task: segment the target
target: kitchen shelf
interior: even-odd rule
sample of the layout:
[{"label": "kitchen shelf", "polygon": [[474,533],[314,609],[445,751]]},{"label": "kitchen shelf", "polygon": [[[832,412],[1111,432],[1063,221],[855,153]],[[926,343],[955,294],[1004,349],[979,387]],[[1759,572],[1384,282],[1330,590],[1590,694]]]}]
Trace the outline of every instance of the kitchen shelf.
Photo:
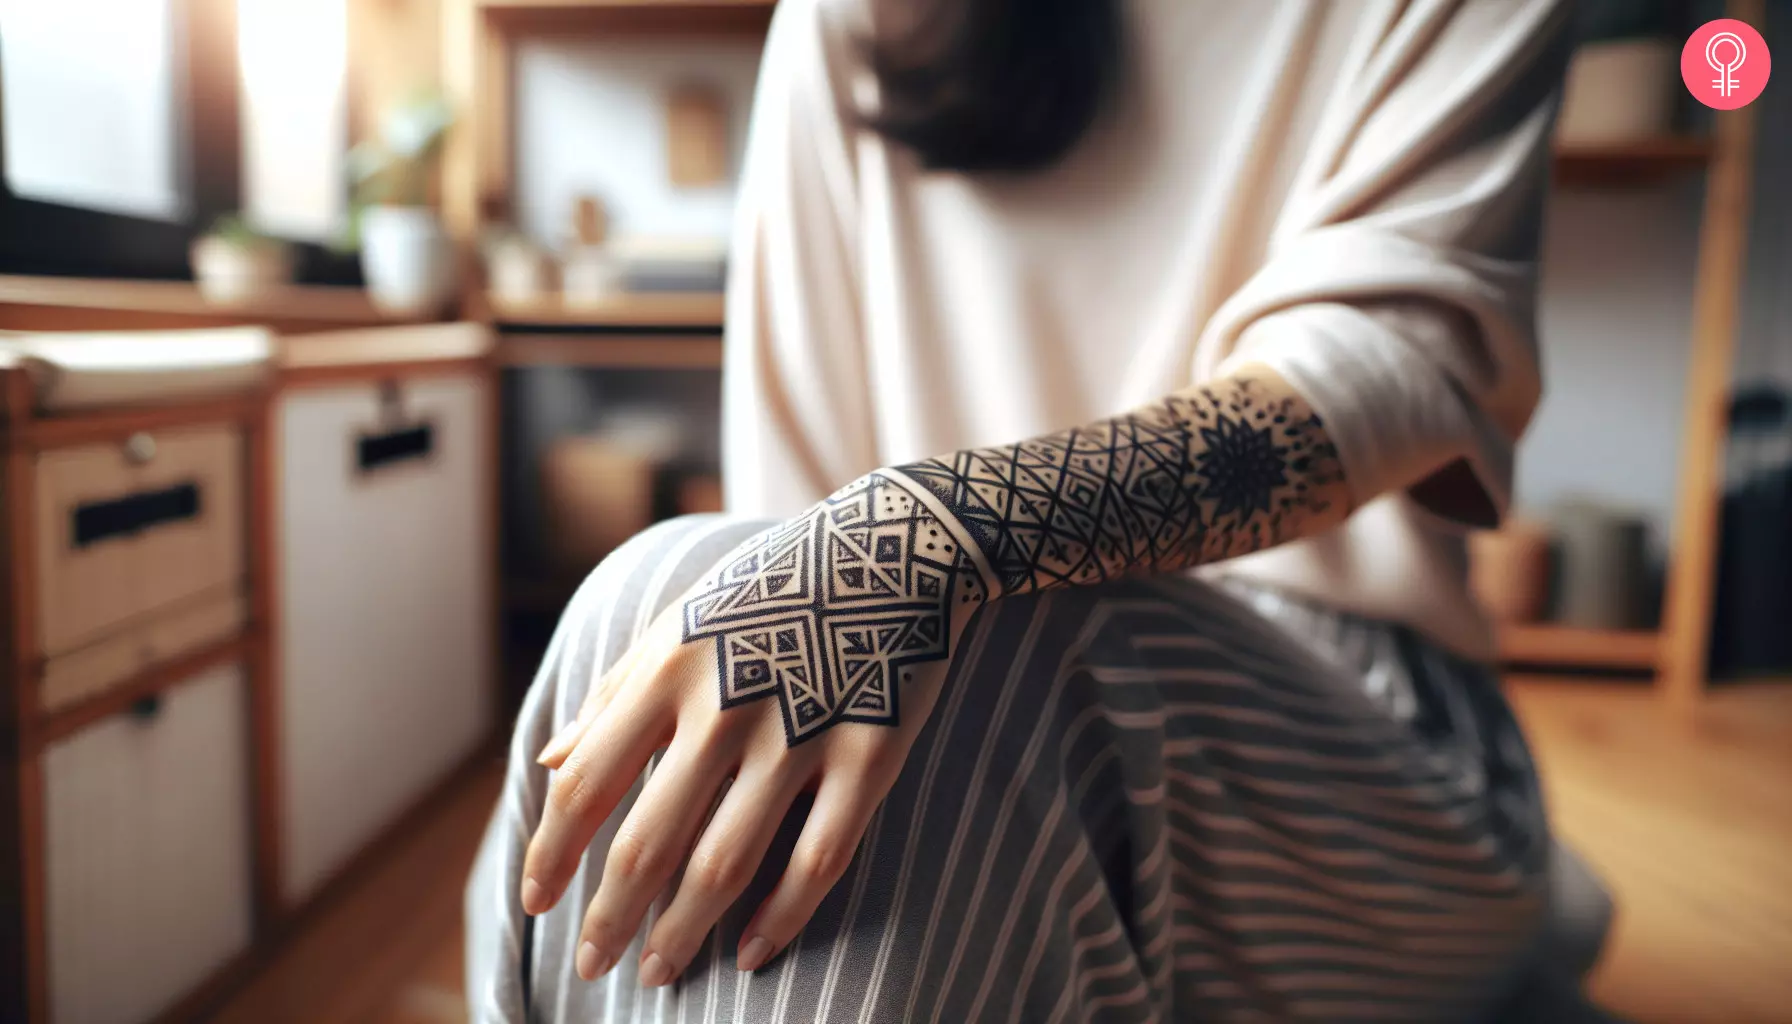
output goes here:
[{"label": "kitchen shelf", "polygon": [[1500,660],[1505,663],[1559,667],[1654,671],[1660,656],[1660,635],[1654,631],[1634,630],[1598,630],[1551,624],[1503,625],[1499,638]]},{"label": "kitchen shelf", "polygon": [[362,288],[291,285],[281,287],[249,303],[221,304],[208,301],[192,282],[29,276],[0,276],[0,329],[30,331],[183,329],[251,324],[268,326],[282,333],[305,333],[355,327],[386,326],[425,322],[419,318],[389,316],[376,308]]},{"label": "kitchen shelf", "polygon": [[511,28],[569,28],[619,32],[742,33],[764,33],[775,5],[774,0],[473,0],[478,12]]},{"label": "kitchen shelf", "polygon": [[488,294],[480,297],[475,317],[505,327],[578,328],[685,328],[697,331],[721,331],[724,313],[724,300],[721,292],[709,293],[646,293],[620,294],[600,303],[569,306],[556,296],[524,303],[506,302]]},{"label": "kitchen shelf", "polygon": [[705,370],[719,369],[722,363],[722,342],[717,335],[561,334],[506,334],[498,341],[499,364],[510,367],[531,366],[560,366],[602,369]]},{"label": "kitchen shelf", "polygon": [[1647,185],[1700,172],[1708,165],[1715,151],[1714,142],[1709,138],[1694,136],[1667,136],[1659,138],[1625,143],[1557,146],[1554,161],[1554,177],[1559,186],[1574,188]]}]

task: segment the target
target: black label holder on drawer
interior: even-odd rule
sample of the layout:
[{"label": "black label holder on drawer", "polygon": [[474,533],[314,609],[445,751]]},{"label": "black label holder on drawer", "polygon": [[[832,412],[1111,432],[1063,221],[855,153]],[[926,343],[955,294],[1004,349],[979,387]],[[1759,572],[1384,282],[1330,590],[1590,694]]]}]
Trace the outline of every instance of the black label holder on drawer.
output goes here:
[{"label": "black label holder on drawer", "polygon": [[435,453],[437,440],[435,424],[428,418],[410,418],[405,413],[402,391],[396,381],[383,381],[380,386],[380,426],[373,431],[360,431],[353,440],[353,453],[356,474],[363,477],[396,467],[428,463]]},{"label": "black label holder on drawer", "polygon": [[70,512],[72,546],[80,549],[111,539],[136,535],[159,526],[198,519],[203,507],[201,487],[190,481],[169,486],[140,491],[118,498],[79,504]]},{"label": "black label holder on drawer", "polygon": [[425,422],[379,433],[360,435],[356,442],[356,467],[361,474],[368,474],[390,466],[427,459],[433,454],[435,442],[435,429],[432,423]]}]

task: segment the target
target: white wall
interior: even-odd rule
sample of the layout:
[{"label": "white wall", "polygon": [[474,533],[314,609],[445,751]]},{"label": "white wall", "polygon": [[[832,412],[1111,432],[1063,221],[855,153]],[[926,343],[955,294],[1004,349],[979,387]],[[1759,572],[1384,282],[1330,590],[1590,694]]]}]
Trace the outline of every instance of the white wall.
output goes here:
[{"label": "white wall", "polygon": [[1630,508],[1647,517],[1658,536],[1670,527],[1678,467],[1685,379],[1690,350],[1691,306],[1702,192],[1695,180],[1637,192],[1560,192],[1552,202],[1545,239],[1539,323],[1544,365],[1546,395],[1518,456],[1517,503],[1522,510],[1542,511],[1565,498],[1588,496]]},{"label": "white wall", "polygon": [[[574,38],[522,40],[515,55],[515,201],[518,226],[541,243],[557,246],[568,236],[576,196],[595,193],[607,205],[614,233],[722,239],[730,229],[734,189],[761,49],[760,41],[751,38],[588,40]],[[719,89],[728,98],[732,157],[729,183],[715,188],[679,189],[670,186],[666,174],[663,94],[669,87],[693,82]]]}]

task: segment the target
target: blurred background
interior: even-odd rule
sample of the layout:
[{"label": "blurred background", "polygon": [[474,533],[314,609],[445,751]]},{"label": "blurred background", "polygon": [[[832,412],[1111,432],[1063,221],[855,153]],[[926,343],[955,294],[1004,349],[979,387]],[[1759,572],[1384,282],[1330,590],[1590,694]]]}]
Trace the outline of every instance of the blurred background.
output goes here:
[{"label": "blurred background", "polygon": [[[497,787],[500,741],[572,588],[612,547],[659,518],[720,508],[718,412],[725,248],[769,0],[0,0],[0,508],[5,566],[0,887],[0,1021],[461,1021],[459,889]],[[1705,19],[1740,16],[1792,53],[1792,5],[1775,0],[1586,0],[1561,120],[1539,308],[1548,392],[1520,454],[1517,519],[1474,542],[1476,588],[1500,624],[1512,692],[1543,762],[1558,827],[1608,879],[1619,905],[1594,995],[1638,1021],[1792,1021],[1792,601],[1792,193],[1792,92],[1779,80],[1746,110],[1716,115],[1690,99],[1677,74],[1681,43]]]}]

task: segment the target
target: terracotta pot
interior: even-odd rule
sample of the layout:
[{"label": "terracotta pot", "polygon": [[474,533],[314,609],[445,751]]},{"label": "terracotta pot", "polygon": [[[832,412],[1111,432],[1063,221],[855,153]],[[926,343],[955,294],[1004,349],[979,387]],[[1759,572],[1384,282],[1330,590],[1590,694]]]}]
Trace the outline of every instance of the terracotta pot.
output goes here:
[{"label": "terracotta pot", "polygon": [[1535,622],[1543,618],[1548,608],[1552,563],[1550,530],[1542,524],[1514,519],[1499,530],[1476,532],[1470,538],[1471,582],[1473,592],[1489,615],[1498,622],[1517,624]]}]

